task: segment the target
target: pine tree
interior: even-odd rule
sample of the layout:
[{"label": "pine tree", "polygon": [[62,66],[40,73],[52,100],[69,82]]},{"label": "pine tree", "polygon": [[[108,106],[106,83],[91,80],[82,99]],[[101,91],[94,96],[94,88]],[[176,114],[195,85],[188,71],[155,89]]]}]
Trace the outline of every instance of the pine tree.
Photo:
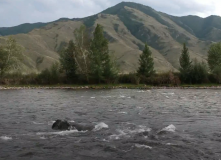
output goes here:
[{"label": "pine tree", "polygon": [[110,57],[106,60],[106,61],[104,65],[104,70],[103,75],[106,82],[109,83],[113,82],[117,76],[118,72],[118,70],[116,66],[115,61],[111,60]]},{"label": "pine tree", "polygon": [[65,71],[66,77],[70,80],[74,80],[72,79],[76,78],[76,73],[77,67],[76,62],[74,57],[75,47],[74,43],[73,41],[69,41],[68,47],[63,51],[64,52],[60,54],[60,59],[61,69]]},{"label": "pine tree", "polygon": [[184,83],[185,82],[189,83],[191,80],[190,74],[192,66],[192,61],[190,59],[188,48],[187,49],[185,42],[183,45],[183,49],[179,60],[180,64],[180,69],[179,69],[180,71],[181,79]]},{"label": "pine tree", "polygon": [[140,65],[137,72],[139,74],[137,75],[148,77],[152,76],[155,72],[154,67],[154,62],[152,56],[151,58],[152,53],[149,48],[147,44],[145,44],[145,47],[142,54],[140,55],[139,64]]},{"label": "pine tree", "polygon": [[91,53],[90,57],[91,69],[91,75],[93,79],[100,83],[103,81],[109,81],[110,78],[113,78],[116,73],[115,72],[114,66],[112,62],[111,61],[109,54],[108,41],[104,36],[103,32],[103,28],[102,26],[98,24],[94,32],[94,37],[91,43],[90,49]]}]

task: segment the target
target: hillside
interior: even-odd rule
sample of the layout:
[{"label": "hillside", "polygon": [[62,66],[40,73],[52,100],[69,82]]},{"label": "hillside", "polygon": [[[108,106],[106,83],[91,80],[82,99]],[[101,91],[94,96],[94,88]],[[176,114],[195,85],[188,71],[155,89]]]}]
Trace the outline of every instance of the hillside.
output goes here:
[{"label": "hillside", "polygon": [[[177,17],[156,11],[150,7],[135,3],[127,2],[122,2],[115,6],[107,9],[100,13],[92,16],[81,19],[62,19],[45,24],[38,23],[33,25],[29,24],[19,25],[16,29],[10,28],[0,28],[0,34],[5,35],[9,35],[16,34],[12,36],[25,48],[26,57],[23,68],[24,68],[25,72],[40,71],[48,67],[58,60],[59,57],[58,52],[66,45],[69,40],[73,39],[73,30],[83,24],[85,24],[89,29],[92,32],[96,24],[98,23],[104,26],[105,35],[110,42],[109,46],[115,57],[122,73],[135,72],[138,65],[138,59],[145,43],[149,44],[153,53],[156,70],[159,72],[163,72],[171,70],[176,71],[179,67],[179,60],[178,62],[182,47],[182,43],[186,42],[188,47],[189,47],[191,58],[196,58],[200,61],[205,60],[209,46],[212,42],[211,41],[221,41],[221,17],[215,16],[211,16],[207,18],[202,18],[195,16]],[[8,36],[0,37],[0,43],[4,43],[4,39]],[[42,63],[37,63],[42,59]]]},{"label": "hillside", "polygon": [[[45,26],[51,23],[54,23],[52,22],[44,23],[38,22],[40,23],[32,23],[34,24],[27,23],[12,27],[0,27],[0,36],[16,35],[17,34],[24,33],[28,33],[34,29],[37,29]],[[55,21],[53,22],[67,21],[71,19],[66,18],[60,18],[60,19]]]}]

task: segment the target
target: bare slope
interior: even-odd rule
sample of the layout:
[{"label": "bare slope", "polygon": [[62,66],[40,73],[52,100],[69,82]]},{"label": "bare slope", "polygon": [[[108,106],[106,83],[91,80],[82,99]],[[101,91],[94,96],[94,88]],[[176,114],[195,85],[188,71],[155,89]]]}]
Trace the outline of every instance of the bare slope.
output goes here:
[{"label": "bare slope", "polygon": [[[81,22],[73,21],[69,21],[65,22],[58,22],[52,23],[40,29],[36,29],[27,34],[18,34],[13,36],[19,44],[23,46],[24,50],[25,58],[23,63],[25,64],[26,68],[25,67],[25,72],[39,71],[50,67],[54,62],[58,61],[59,57],[59,56],[58,52],[60,48],[70,40],[73,39],[73,33],[74,29],[78,28],[78,27],[83,24]],[[44,58],[43,59],[42,63],[38,64],[37,61],[42,58]],[[1,37],[1,39],[5,39],[8,37]]]}]

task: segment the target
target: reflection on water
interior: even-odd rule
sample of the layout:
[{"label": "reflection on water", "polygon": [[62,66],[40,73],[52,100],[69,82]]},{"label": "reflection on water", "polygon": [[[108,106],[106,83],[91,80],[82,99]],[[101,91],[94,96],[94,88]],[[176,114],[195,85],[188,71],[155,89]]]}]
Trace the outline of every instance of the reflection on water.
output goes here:
[{"label": "reflection on water", "polygon": [[[11,90],[0,91],[0,159],[45,159],[49,160],[72,159],[80,159],[84,160],[93,159],[97,160],[102,159],[110,160],[117,159],[137,160],[148,159],[160,159],[164,160],[175,159],[221,159],[221,99],[221,90],[139,90],[123,90],[120,89],[116,90]],[[64,119],[70,121],[74,121],[78,123],[92,124],[96,127],[93,131],[83,132],[79,132],[75,130],[61,132],[52,130],[51,126],[56,119]]]}]

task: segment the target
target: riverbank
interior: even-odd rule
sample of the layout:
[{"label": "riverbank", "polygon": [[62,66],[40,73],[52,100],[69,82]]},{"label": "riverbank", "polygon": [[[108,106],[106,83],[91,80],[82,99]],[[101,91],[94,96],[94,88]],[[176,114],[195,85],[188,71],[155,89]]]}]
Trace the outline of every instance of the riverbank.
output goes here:
[{"label": "riverbank", "polygon": [[221,85],[214,84],[194,85],[190,85],[172,86],[158,86],[142,85],[122,84],[112,85],[2,85],[0,86],[0,90],[15,90],[34,89],[71,89],[75,90],[84,89],[221,89]]}]

